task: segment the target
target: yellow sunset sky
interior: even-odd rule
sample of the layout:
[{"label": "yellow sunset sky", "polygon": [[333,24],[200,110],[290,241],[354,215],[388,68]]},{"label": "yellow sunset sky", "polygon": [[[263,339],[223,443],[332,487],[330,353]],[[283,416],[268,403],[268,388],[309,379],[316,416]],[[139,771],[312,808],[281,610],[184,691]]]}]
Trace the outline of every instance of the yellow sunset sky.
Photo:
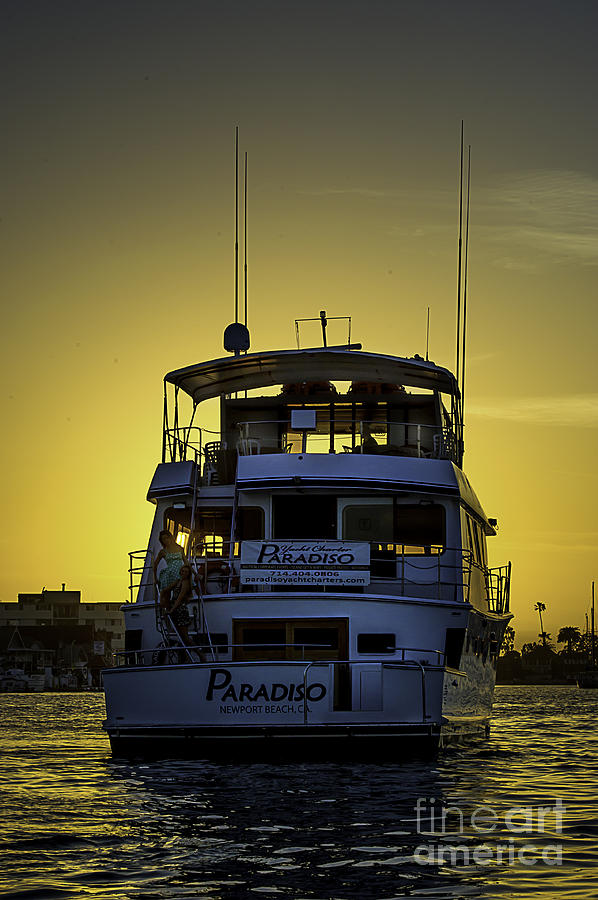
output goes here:
[{"label": "yellow sunset sky", "polygon": [[426,312],[430,306],[430,359],[454,369],[457,260],[458,158],[461,118],[472,156],[465,469],[489,515],[498,518],[500,530],[489,546],[492,565],[513,562],[512,603],[518,644],[539,633],[534,603],[546,603],[545,628],[555,637],[561,625],[585,626],[592,579],[598,578],[596,513],[598,397],[596,356],[598,245],[598,127],[595,111],[597,7],[590,3],[291,2],[273,3],[134,2],[83,4],[57,1],[9,3],[3,30],[3,160],[2,464],[4,521],[1,537],[0,601],[43,587],[81,589],[85,601],[127,600],[127,551],[145,546],[154,507],[144,499],[161,449],[162,377],[171,369],[223,355],[222,332],[233,317],[234,127],[249,158],[249,321],[253,350],[293,347],[295,318],[352,315],[352,337],[367,350],[400,355],[425,354]]}]

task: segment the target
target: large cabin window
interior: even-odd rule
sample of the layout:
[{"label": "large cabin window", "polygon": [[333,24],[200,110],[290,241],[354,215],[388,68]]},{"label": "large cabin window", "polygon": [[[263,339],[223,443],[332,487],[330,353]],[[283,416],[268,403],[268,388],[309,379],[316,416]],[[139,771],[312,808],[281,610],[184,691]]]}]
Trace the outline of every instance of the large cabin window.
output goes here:
[{"label": "large cabin window", "polygon": [[[191,520],[191,508],[173,508],[166,509],[163,526],[173,533],[177,541],[187,552],[191,550],[198,556],[219,557],[223,556],[228,557],[231,531],[232,511],[230,507],[206,509],[197,509],[193,524],[193,535],[190,548]],[[240,507],[237,511],[236,541],[260,539],[264,537],[264,511],[258,507]]]},{"label": "large cabin window", "polygon": [[[402,504],[389,498],[385,503],[348,506],[343,509],[343,537],[348,540],[367,541],[381,545],[395,544],[397,553],[403,552],[407,555],[436,554],[443,552],[446,543],[445,510],[441,505],[432,503]],[[380,553],[389,549],[380,547]]]},{"label": "large cabin window", "polygon": [[273,498],[273,538],[298,539],[335,539],[337,535],[337,498],[324,495],[285,495]]}]

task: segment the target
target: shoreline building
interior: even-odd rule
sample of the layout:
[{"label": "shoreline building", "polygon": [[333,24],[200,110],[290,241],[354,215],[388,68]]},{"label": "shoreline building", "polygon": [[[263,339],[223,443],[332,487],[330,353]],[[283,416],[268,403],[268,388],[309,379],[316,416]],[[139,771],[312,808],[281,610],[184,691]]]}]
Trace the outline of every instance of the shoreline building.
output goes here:
[{"label": "shoreline building", "polygon": [[99,686],[101,669],[113,665],[112,653],[124,649],[124,619],[120,602],[105,602],[89,603],[81,602],[81,591],[68,590],[63,583],[61,591],[43,589],[38,593],[19,593],[17,601],[0,602],[0,683],[0,690],[16,690],[75,689],[91,685]]},{"label": "shoreline building", "polygon": [[40,593],[18,593],[18,601],[0,602],[0,626],[68,626],[81,625],[92,626],[96,632],[106,632],[110,637],[112,651],[124,650],[124,617],[121,611],[122,602],[81,602],[81,590],[67,590],[64,583],[61,590],[46,590],[44,587]]}]

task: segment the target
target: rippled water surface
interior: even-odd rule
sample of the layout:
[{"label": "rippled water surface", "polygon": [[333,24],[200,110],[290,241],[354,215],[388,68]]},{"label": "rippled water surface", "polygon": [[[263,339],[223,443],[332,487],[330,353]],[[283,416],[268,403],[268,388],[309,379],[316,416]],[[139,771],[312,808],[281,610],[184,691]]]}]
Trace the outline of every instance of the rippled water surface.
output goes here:
[{"label": "rippled water surface", "polygon": [[[313,763],[272,765],[177,761],[133,763],[112,759],[101,725],[104,711],[102,694],[0,695],[0,780],[3,813],[0,896],[22,898],[202,898],[276,897],[351,900],[389,900],[394,897],[467,898],[481,897],[598,898],[596,789],[598,782],[597,692],[566,686],[498,687],[492,736],[487,743],[442,751],[435,761],[374,764]],[[544,831],[539,831],[538,807],[553,807],[559,798],[565,808],[561,819],[551,811],[543,814]]]}]

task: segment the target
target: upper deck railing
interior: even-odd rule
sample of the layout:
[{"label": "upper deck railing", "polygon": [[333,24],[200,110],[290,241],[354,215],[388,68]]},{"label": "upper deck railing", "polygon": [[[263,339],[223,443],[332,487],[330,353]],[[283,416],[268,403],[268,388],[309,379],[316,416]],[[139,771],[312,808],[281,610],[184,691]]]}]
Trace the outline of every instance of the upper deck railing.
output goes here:
[{"label": "upper deck railing", "polygon": [[[413,597],[443,601],[471,601],[472,569],[480,571],[488,610],[497,614],[503,614],[509,611],[511,565],[493,568],[483,567],[474,562],[470,552],[461,548],[445,548],[438,546],[371,542],[370,585],[350,592],[357,597],[361,594],[380,594]],[[190,559],[197,574],[197,587],[203,597],[214,598],[226,594],[281,593],[314,592],[341,593],[346,592],[343,587],[305,586],[269,586],[241,585],[240,580],[240,542],[234,542],[231,553],[230,542],[224,541],[217,547],[191,550]],[[157,596],[152,573],[153,554],[149,549],[130,552],[129,587],[132,602],[137,594],[153,602]]]},{"label": "upper deck railing", "polygon": [[[163,461],[178,462],[191,460],[200,466],[203,462],[202,474],[203,484],[234,483],[237,457],[242,456],[293,453],[352,453],[426,459],[445,459],[458,463],[458,445],[451,427],[399,421],[388,421],[382,431],[379,423],[360,422],[352,432],[337,431],[338,422],[333,423],[334,429],[326,434],[319,431],[302,435],[290,430],[287,419],[267,421],[238,423],[232,436],[198,427],[169,429],[165,431]],[[268,428],[276,432],[269,435],[264,433]]]},{"label": "upper deck railing", "polygon": [[[304,434],[293,429],[288,419],[278,419],[237,422],[235,426],[238,433],[235,443],[239,454],[244,455],[279,452],[337,453],[346,452],[408,456],[422,458],[441,458],[457,460],[457,446],[454,434],[450,427],[397,419],[365,419],[358,421],[354,419],[331,414],[328,409],[322,409],[318,411],[317,428]],[[279,434],[275,437],[271,436],[273,431]]]}]

